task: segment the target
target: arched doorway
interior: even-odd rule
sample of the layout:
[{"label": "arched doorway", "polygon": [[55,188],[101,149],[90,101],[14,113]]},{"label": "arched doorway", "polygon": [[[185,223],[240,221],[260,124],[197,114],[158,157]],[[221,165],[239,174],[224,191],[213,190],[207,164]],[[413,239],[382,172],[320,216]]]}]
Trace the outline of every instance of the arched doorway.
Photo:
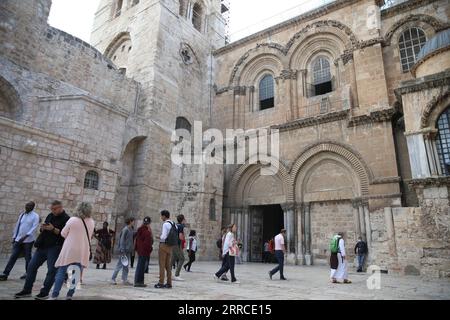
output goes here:
[{"label": "arched doorway", "polygon": [[19,95],[13,86],[6,80],[0,76],[0,117],[3,117],[14,120],[18,120],[21,114],[22,110],[22,104]]}]

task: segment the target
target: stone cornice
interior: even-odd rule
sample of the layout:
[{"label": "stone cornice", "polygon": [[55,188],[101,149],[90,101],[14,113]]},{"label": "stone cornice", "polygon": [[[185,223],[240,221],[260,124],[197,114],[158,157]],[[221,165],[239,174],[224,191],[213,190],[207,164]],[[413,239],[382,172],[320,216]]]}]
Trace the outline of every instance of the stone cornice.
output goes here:
[{"label": "stone cornice", "polygon": [[431,186],[435,187],[446,186],[450,186],[450,176],[442,176],[440,177],[432,177],[420,179],[413,179],[408,182],[409,185],[415,188],[426,187]]},{"label": "stone cornice", "polygon": [[90,103],[94,104],[105,109],[109,111],[120,115],[124,117],[128,117],[130,113],[121,108],[117,106],[111,106],[97,99],[87,95],[82,94],[80,95],[66,95],[52,96],[48,96],[38,97],[39,102],[52,101],[62,101],[79,100],[83,100]]},{"label": "stone cornice", "polygon": [[230,51],[249,42],[264,38],[271,34],[277,33],[282,30],[298,24],[314,20],[331,12],[353,4],[360,0],[336,0],[336,1],[312,10],[293,18],[248,36],[244,38],[237,41],[233,42],[228,45],[217,50],[212,54],[219,55]]},{"label": "stone cornice", "polygon": [[402,82],[401,87],[394,91],[398,100],[401,101],[401,96],[405,94],[416,92],[428,89],[431,89],[448,85],[450,85],[450,71],[445,71],[440,73],[420,78]]},{"label": "stone cornice", "polygon": [[440,0],[411,0],[396,5],[381,11],[381,18],[383,19],[387,18],[410,11],[417,8],[425,6],[431,3],[439,1]]},{"label": "stone cornice", "polygon": [[352,127],[362,125],[370,123],[384,122],[391,121],[393,115],[398,111],[394,108],[388,108],[386,109],[374,111],[369,114],[352,117],[349,121],[348,127]]},{"label": "stone cornice", "polygon": [[394,183],[398,183],[402,181],[401,177],[397,177],[399,176],[395,177],[387,177],[375,178],[371,181],[371,185],[389,184]]},{"label": "stone cornice", "polygon": [[280,132],[292,130],[300,128],[314,126],[320,124],[336,121],[343,120],[348,118],[349,110],[342,110],[344,111],[339,111],[325,114],[312,117],[304,118],[279,125],[271,126],[271,129],[276,129],[280,130]]}]

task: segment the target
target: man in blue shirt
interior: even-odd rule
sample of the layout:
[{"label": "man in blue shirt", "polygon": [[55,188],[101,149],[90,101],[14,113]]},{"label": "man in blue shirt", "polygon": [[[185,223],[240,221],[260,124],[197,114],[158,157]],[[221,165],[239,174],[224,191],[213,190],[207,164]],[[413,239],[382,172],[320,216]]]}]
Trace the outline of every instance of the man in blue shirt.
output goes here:
[{"label": "man in blue shirt", "polygon": [[[35,206],[35,202],[30,202],[25,205],[25,211],[21,213],[13,231],[12,247],[12,253],[8,262],[3,272],[0,276],[0,281],[5,281],[8,279],[9,275],[21,253],[23,252],[25,256],[26,266],[27,271],[32,254],[32,248],[36,238],[36,231],[39,225],[39,215],[34,210]],[[25,279],[26,274],[20,278]]]}]

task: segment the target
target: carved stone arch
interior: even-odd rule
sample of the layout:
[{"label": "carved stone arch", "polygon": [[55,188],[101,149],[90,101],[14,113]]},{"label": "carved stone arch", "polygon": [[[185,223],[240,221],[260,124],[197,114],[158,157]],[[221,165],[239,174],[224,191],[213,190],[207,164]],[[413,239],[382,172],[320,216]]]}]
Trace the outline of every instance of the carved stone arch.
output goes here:
[{"label": "carved stone arch", "polygon": [[350,200],[361,197],[361,185],[360,178],[355,170],[348,160],[335,153],[329,152],[321,152],[312,157],[307,160],[300,170],[295,181],[294,187],[295,193],[294,195],[297,202],[312,202],[330,200]]},{"label": "carved stone arch", "polygon": [[290,55],[291,51],[296,49],[298,45],[306,39],[315,34],[332,34],[339,38],[343,44],[346,50],[350,50],[358,46],[358,41],[355,35],[351,29],[346,25],[338,21],[334,20],[321,20],[308,25],[294,35],[288,42],[285,48],[285,54]]},{"label": "carved stone arch", "polygon": [[436,124],[440,115],[450,106],[450,90],[447,88],[446,90],[437,96],[433,97],[433,98],[426,106],[422,113],[421,120],[421,129],[427,128],[436,129]]},{"label": "carved stone arch", "polygon": [[[234,173],[230,182],[229,189],[229,193],[230,204],[238,206],[243,204],[244,196],[244,192],[249,185],[249,182],[252,182],[260,173],[260,169],[265,166],[258,161],[255,163],[256,156],[246,160],[246,164],[240,166]],[[289,174],[287,169],[279,160],[279,171],[273,174],[275,175],[282,185],[283,189],[283,193],[286,195],[286,199],[292,197],[288,195],[292,192],[292,187],[288,184],[289,178]]]},{"label": "carved stone arch", "polygon": [[242,73],[244,69],[248,68],[248,66],[255,62],[258,58],[266,56],[268,57],[272,56],[279,60],[282,69],[287,65],[285,59],[282,46],[278,44],[274,43],[266,43],[264,44],[258,44],[255,48],[251,49],[241,56],[235,65],[232,71],[229,82],[229,86],[235,86],[239,85]]},{"label": "carved stone arch", "polygon": [[19,94],[12,84],[0,75],[0,117],[5,117],[16,121],[20,119],[22,115],[23,111],[23,104]]},{"label": "carved stone arch", "polygon": [[281,74],[283,67],[281,60],[276,56],[272,54],[263,54],[256,57],[251,61],[243,68],[242,72],[236,80],[237,81],[236,85],[256,85],[255,81],[260,77],[262,73],[266,73],[268,72],[272,74],[274,78]]},{"label": "carved stone arch", "polygon": [[109,59],[113,58],[111,56],[123,43],[127,41],[131,41],[131,37],[129,32],[121,32],[115,36],[106,49],[103,55]]},{"label": "carved stone arch", "polygon": [[333,33],[322,33],[320,34],[312,35],[300,43],[296,47],[289,56],[289,69],[301,70],[306,69],[312,58],[323,52],[327,52],[330,58],[332,58],[331,63],[338,59],[346,51],[345,45],[340,38]]},{"label": "carved stone arch", "polygon": [[[422,14],[411,14],[401,19],[392,25],[389,29],[384,36],[384,45],[388,46],[391,45],[392,40],[398,38],[396,35],[407,26],[411,26],[419,24],[419,26],[423,28],[424,24],[429,26],[434,29],[435,33],[446,28],[450,27],[450,24],[441,21],[434,17],[428,15]],[[430,36],[429,31],[426,36],[428,37]]]},{"label": "carved stone arch", "polygon": [[134,136],[130,138],[126,138],[128,139],[124,140],[124,144],[121,152],[120,159],[123,159],[125,153],[127,149],[130,145],[134,143],[138,143],[142,142],[147,139],[147,136]]},{"label": "carved stone arch", "polygon": [[[322,153],[330,153],[338,156],[348,162],[355,172],[355,173],[359,179],[359,184],[360,188],[359,192],[360,196],[367,196],[369,193],[369,185],[373,179],[370,169],[367,166],[360,155],[349,147],[338,142],[332,141],[327,141],[325,142],[319,142],[309,146],[304,150],[292,166],[291,169],[289,179],[289,185],[292,185],[294,190],[293,195],[296,193],[295,186],[298,177],[307,162],[314,157]],[[291,201],[295,201],[292,197]]]}]

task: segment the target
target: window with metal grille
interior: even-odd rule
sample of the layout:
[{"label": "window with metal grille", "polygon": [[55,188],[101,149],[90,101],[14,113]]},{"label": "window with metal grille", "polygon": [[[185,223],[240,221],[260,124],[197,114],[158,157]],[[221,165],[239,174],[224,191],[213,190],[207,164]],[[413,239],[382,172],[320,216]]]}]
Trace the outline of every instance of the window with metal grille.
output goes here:
[{"label": "window with metal grille", "polygon": [[262,79],[259,84],[259,92],[260,110],[264,110],[266,109],[273,108],[274,106],[274,80],[272,75],[267,75],[262,78]]},{"label": "window with metal grille", "polygon": [[446,108],[448,109],[439,117],[437,124],[438,131],[437,142],[437,149],[442,169],[443,174],[449,177],[450,173],[450,114],[450,108]]},{"label": "window with metal grille", "polygon": [[215,199],[211,199],[210,202],[209,207],[209,217],[210,221],[216,221],[216,203]]},{"label": "window with metal grille", "polygon": [[84,183],[84,187],[85,189],[89,189],[98,190],[99,184],[99,176],[97,172],[92,170],[86,173]]},{"label": "window with metal grille", "polygon": [[203,9],[201,5],[197,3],[196,3],[193,8],[192,21],[194,28],[201,32],[202,30],[202,21]]},{"label": "window with metal grille", "polygon": [[422,48],[425,44],[427,40],[424,31],[419,28],[414,27],[410,28],[402,33],[399,39],[399,46],[401,62],[403,72],[408,72],[413,66],[417,60],[417,56]]},{"label": "window with metal grille", "polygon": [[312,66],[313,81],[314,93],[315,96],[324,94],[328,93],[332,91],[332,77],[331,75],[330,64],[327,58],[319,55],[313,63]]}]

